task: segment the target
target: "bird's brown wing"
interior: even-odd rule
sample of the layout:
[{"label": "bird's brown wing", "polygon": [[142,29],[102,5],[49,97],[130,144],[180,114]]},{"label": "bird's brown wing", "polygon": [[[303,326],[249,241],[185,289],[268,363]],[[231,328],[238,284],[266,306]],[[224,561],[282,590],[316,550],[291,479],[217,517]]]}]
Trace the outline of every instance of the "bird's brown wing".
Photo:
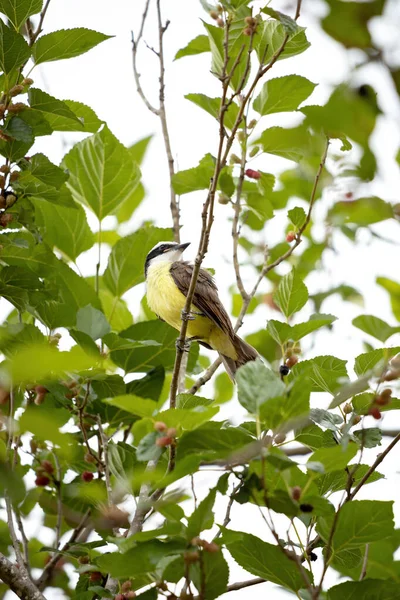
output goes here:
[{"label": "bird's brown wing", "polygon": [[[214,281],[210,273],[204,269],[200,269],[192,304],[211,320],[233,340],[235,336],[230,319],[218,296],[218,291]],[[193,265],[185,262],[175,262],[171,264],[170,272],[172,277],[179,290],[186,296],[188,292],[193,270]]]}]

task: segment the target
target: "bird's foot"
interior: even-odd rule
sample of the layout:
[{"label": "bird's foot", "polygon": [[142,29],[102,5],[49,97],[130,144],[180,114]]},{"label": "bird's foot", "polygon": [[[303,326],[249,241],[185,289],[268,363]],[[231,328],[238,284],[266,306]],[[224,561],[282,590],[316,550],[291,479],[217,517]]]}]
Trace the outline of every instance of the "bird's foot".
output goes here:
[{"label": "bird's foot", "polygon": [[177,349],[183,352],[189,352],[191,345],[191,344],[190,340],[185,340],[182,344],[181,342],[179,338],[178,338],[175,343]]},{"label": "bird's foot", "polygon": [[194,312],[193,314],[190,310],[188,313],[185,309],[182,309],[181,313],[181,317],[182,321],[196,320],[195,319]]}]

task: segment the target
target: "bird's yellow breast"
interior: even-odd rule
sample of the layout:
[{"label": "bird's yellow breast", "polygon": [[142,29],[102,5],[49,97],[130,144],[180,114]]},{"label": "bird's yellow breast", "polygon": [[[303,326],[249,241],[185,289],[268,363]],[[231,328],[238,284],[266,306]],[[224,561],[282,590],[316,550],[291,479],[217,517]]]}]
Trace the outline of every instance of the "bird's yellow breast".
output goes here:
[{"label": "bird's yellow breast", "polygon": [[[182,323],[181,317],[181,313],[185,305],[186,299],[175,283],[170,273],[171,262],[162,262],[154,265],[150,266],[147,275],[147,299],[149,307],[162,319],[179,331]],[[187,337],[194,337],[206,340],[209,338],[213,323],[206,317],[194,314],[195,319],[188,322],[188,326]],[[200,312],[193,305],[191,310],[193,313]]]},{"label": "bird's yellow breast", "polygon": [[[180,291],[176,285],[170,272],[171,263],[167,262],[161,262],[150,266],[147,273],[147,301],[150,309],[156,313],[160,318],[179,331],[182,323],[181,317],[181,313],[185,305],[186,297]],[[199,315],[199,311],[193,304],[190,310],[195,319],[188,321],[187,338],[193,338],[204,341],[214,349],[229,357],[236,359],[237,355],[231,340],[228,335],[221,330],[212,320],[205,316]]]}]

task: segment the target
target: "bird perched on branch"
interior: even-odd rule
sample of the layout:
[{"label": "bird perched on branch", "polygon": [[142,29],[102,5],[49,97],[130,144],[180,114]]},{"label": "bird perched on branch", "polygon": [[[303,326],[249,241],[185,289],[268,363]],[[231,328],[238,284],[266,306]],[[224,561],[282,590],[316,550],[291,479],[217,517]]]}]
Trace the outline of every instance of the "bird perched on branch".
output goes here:
[{"label": "bird perched on branch", "polygon": [[[221,358],[229,376],[234,380],[237,369],[246,363],[256,359],[258,355],[257,351],[238,336],[234,331],[229,317],[218,296],[218,291],[212,277],[208,271],[200,269],[192,302],[187,331],[187,338],[197,341],[207,348],[216,350]],[[183,253],[190,243],[181,244],[170,242],[159,242],[148,254],[145,263],[145,273],[147,289],[147,299],[149,307],[160,318],[179,331],[182,324],[182,315],[193,271],[193,265],[183,260]]]}]

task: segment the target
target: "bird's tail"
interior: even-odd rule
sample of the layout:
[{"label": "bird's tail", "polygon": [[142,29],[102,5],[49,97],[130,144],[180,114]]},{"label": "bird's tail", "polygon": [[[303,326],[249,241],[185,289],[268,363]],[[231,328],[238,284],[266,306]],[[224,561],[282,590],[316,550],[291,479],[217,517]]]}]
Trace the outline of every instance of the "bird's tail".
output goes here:
[{"label": "bird's tail", "polygon": [[258,352],[249,344],[239,337],[240,336],[235,335],[233,342],[234,346],[237,356],[236,360],[229,357],[220,353],[219,352],[220,357],[229,376],[234,382],[237,369],[245,364],[250,361],[255,360],[259,357]]}]

